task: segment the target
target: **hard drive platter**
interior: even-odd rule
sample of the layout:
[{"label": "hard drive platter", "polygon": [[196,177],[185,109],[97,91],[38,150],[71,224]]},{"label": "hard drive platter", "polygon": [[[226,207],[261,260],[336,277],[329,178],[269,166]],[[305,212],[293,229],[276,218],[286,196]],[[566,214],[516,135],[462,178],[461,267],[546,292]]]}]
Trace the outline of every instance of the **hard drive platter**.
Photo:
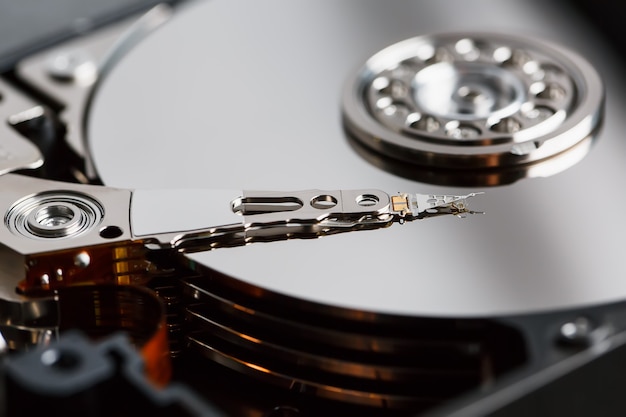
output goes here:
[{"label": "hard drive platter", "polygon": [[[86,161],[83,181],[121,189],[144,190],[164,196],[143,214],[145,223],[164,225],[183,221],[194,204],[175,198],[195,189],[269,190],[289,196],[302,190],[379,189],[388,191],[461,196],[480,192],[469,201],[476,213],[461,220],[450,216],[314,239],[290,239],[187,253],[155,254],[160,272],[150,285],[166,304],[176,375],[233,415],[319,415],[334,411],[405,415],[422,412],[478,388],[486,390],[515,370],[552,364],[560,354],[538,355],[537,348],[552,352],[554,338],[568,339],[567,323],[578,330],[602,318],[618,309],[626,294],[621,270],[625,222],[619,212],[626,199],[621,191],[626,174],[620,132],[624,130],[622,66],[588,23],[559,3],[502,1],[386,2],[229,2],[214,0],[159,7],[140,19],[130,18],[26,58],[6,78],[49,104],[65,125],[67,153]],[[80,54],[85,84],[49,72],[64,67],[51,59],[77,46],[99,58],[94,63]],[[231,391],[241,385],[270,395],[251,395],[250,406],[219,397],[224,388],[200,374],[218,371]],[[395,62],[390,47],[411,41],[427,46]],[[353,112],[355,102],[377,119],[374,134]],[[458,89],[454,104],[439,98],[447,87]],[[422,59],[407,76],[405,62]],[[433,90],[427,97],[405,91]],[[622,323],[612,323],[615,334]]]},{"label": "hard drive platter", "polygon": [[[367,58],[387,46],[420,33],[445,30],[443,26],[428,27],[428,19],[412,9],[420,6],[336,5],[279,6],[287,19],[260,19],[273,7],[245,5],[246,13],[214,1],[184,12],[139,45],[107,75],[93,100],[87,123],[88,141],[97,171],[107,185],[129,188],[231,188],[284,190],[348,188],[415,189],[429,193],[461,193],[487,191],[474,205],[487,213],[462,222],[447,219],[425,222],[410,232],[403,228],[311,241],[282,242],[191,255],[193,261],[260,287],[300,299],[367,311],[413,315],[489,315],[573,306],[618,299],[623,290],[615,273],[621,264],[619,219],[603,216],[585,216],[576,197],[597,175],[603,178],[591,187],[604,195],[613,195],[621,182],[618,152],[608,147],[622,145],[602,140],[582,162],[557,176],[522,180],[509,186],[457,189],[407,181],[369,164],[350,148],[341,123],[341,95],[348,78]],[[503,25],[496,8],[490,5],[481,13],[480,5],[471,7],[483,30]],[[479,26],[464,17],[446,22],[452,30]],[[539,26],[517,30],[550,30],[535,19],[527,19]],[[405,25],[391,19],[397,15],[411,15]],[[345,258],[353,253],[366,262],[350,262]],[[255,100],[272,104],[257,106]],[[512,13],[507,4],[502,13]],[[615,168],[606,167],[614,159]]]}]

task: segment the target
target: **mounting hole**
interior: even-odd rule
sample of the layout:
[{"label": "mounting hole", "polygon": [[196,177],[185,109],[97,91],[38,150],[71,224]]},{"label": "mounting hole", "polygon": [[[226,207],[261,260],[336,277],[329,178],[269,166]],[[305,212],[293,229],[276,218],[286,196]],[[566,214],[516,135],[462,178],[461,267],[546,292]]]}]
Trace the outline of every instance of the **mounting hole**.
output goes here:
[{"label": "mounting hole", "polygon": [[419,113],[412,113],[407,116],[406,122],[410,128],[417,130],[429,132],[434,132],[440,129],[440,125],[439,121],[435,118],[431,116],[426,115],[422,115]]},{"label": "mounting hole", "polygon": [[513,133],[518,132],[521,128],[520,122],[513,118],[504,118],[499,121],[490,127],[491,130],[495,132],[506,133]]},{"label": "mounting hole", "polygon": [[116,226],[107,226],[101,229],[100,230],[100,236],[105,239],[113,239],[119,237],[123,234],[123,230],[120,227]]},{"label": "mounting hole", "polygon": [[313,198],[310,203],[313,208],[320,209],[328,209],[332,208],[336,206],[338,202],[336,198],[330,195],[320,195]]},{"label": "mounting hole", "polygon": [[481,134],[480,130],[473,126],[468,124],[459,123],[458,121],[450,121],[446,126],[445,132],[449,137],[457,139],[473,139],[477,138]]},{"label": "mounting hole", "polygon": [[379,203],[379,198],[376,196],[372,194],[361,194],[363,195],[359,195],[356,199],[356,202],[359,206],[364,207],[369,207],[374,206]]}]

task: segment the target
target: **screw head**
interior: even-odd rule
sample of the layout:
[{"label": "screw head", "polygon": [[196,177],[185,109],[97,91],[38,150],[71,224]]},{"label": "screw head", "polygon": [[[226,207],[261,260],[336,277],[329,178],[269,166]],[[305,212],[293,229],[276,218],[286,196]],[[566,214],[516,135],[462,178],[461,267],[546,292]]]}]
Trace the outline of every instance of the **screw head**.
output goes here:
[{"label": "screw head", "polygon": [[559,329],[559,335],[558,339],[560,343],[571,346],[583,347],[587,347],[607,337],[610,332],[608,327],[604,326],[599,326],[590,319],[584,316],[580,316],[573,320],[563,323]]},{"label": "screw head", "polygon": [[95,81],[97,74],[97,66],[93,58],[85,51],[78,49],[64,51],[53,55],[48,59],[47,70],[49,76],[58,81],[69,82],[76,82],[81,84],[88,85]]}]

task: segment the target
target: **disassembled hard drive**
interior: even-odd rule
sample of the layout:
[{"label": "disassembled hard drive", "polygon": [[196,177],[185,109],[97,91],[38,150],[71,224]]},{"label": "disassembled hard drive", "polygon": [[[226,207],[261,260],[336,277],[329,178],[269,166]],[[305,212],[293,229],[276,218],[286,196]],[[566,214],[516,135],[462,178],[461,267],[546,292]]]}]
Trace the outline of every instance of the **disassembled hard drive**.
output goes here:
[{"label": "disassembled hard drive", "polygon": [[[0,339],[3,355],[8,417],[36,412],[16,399],[36,395],[47,408],[71,400],[81,405],[62,412],[134,415],[142,409],[158,414],[276,416],[361,415],[516,415],[590,412],[599,403],[622,409],[619,366],[624,343],[626,283],[620,275],[625,221],[613,211],[626,203],[620,135],[624,130],[621,63],[566,3],[462,1],[424,2],[314,2],[138,1],[109,10],[103,5],[49,18],[48,34],[0,56],[0,257]],[[119,409],[102,401],[117,383],[141,394]],[[567,394],[602,380],[609,381],[603,390],[590,389],[587,403]]]}]

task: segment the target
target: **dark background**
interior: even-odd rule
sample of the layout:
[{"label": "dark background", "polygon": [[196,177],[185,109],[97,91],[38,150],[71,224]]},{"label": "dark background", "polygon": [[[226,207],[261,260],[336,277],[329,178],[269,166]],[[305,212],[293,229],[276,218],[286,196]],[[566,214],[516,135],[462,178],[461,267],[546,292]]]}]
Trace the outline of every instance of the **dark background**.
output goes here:
[{"label": "dark background", "polygon": [[586,19],[592,22],[605,39],[607,43],[612,45],[618,55],[619,54],[622,60],[626,59],[626,42],[624,38],[625,31],[626,3],[616,1],[612,2],[606,1],[578,0],[563,0],[560,2],[569,7],[572,7]]}]

